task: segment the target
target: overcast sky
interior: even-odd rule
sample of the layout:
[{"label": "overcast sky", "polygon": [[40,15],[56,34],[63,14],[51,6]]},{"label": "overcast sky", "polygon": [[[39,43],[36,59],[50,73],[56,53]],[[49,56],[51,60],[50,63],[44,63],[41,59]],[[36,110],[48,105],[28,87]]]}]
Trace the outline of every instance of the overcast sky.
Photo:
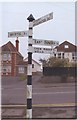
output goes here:
[{"label": "overcast sky", "polygon": [[[27,3],[29,2],[5,2],[0,4],[0,7],[2,7],[2,9],[0,9],[0,17],[2,17],[2,37],[0,36],[2,40],[1,45],[2,45],[10,41],[15,45],[15,42],[16,38],[8,38],[8,32],[17,31],[24,31],[28,30],[28,27],[29,23],[27,19],[27,17],[31,14],[33,14],[34,18],[37,19],[43,16],[52,12],[53,12],[53,19],[39,25],[33,28],[33,38],[36,39],[52,40],[59,41],[59,43],[61,43],[66,40],[74,44],[75,44],[75,3],[73,2],[36,2],[36,3],[34,2],[30,3],[32,2]],[[27,51],[28,45],[27,47],[28,42],[28,38],[26,37],[22,37],[24,38],[19,38],[20,44],[20,50],[21,54],[25,57],[27,56]],[[42,58],[42,56],[42,55],[43,54],[33,54],[33,58],[37,59]],[[43,55],[43,56],[45,56],[47,55]]]}]

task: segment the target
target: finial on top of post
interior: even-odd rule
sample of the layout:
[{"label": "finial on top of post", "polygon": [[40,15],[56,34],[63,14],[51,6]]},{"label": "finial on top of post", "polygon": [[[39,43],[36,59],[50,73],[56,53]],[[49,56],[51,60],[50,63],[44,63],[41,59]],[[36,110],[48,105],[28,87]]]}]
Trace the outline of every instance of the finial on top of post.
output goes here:
[{"label": "finial on top of post", "polygon": [[30,16],[26,19],[30,21],[28,22],[34,21],[32,20],[36,20],[35,19],[31,13]]}]

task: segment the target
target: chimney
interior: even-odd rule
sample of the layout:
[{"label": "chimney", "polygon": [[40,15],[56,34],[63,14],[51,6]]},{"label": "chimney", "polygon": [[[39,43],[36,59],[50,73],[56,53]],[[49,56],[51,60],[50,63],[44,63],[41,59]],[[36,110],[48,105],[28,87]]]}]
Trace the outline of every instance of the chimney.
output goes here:
[{"label": "chimney", "polygon": [[18,52],[19,50],[19,43],[18,36],[16,42],[16,48]]}]

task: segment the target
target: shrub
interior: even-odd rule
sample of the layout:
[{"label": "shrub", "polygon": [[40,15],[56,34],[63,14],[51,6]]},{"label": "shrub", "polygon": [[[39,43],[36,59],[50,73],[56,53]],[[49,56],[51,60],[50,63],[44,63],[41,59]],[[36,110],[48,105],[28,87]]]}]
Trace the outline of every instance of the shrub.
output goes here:
[{"label": "shrub", "polygon": [[27,78],[27,76],[25,75],[21,76],[20,75],[20,80],[26,80]]}]

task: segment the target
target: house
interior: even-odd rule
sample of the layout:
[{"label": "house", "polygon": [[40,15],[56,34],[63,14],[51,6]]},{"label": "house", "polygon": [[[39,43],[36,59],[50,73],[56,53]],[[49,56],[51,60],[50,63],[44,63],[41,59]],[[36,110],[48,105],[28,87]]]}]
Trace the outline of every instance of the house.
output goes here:
[{"label": "house", "polygon": [[22,75],[26,73],[27,71],[27,66],[26,62],[23,61],[23,57],[19,51],[19,42],[17,38],[16,42],[16,46],[13,45],[10,41],[2,46],[1,49],[1,75],[5,76],[3,75],[8,76],[13,76]]},{"label": "house", "polygon": [[[32,72],[35,72],[33,73],[38,72],[42,72],[41,65],[40,63],[33,59],[32,60]],[[23,60],[26,61],[28,64],[28,57]]]},{"label": "house", "polygon": [[67,41],[65,41],[58,46],[54,48],[54,49],[58,52],[54,53],[54,57],[61,58],[61,59],[66,58],[70,59],[68,60],[72,62],[75,61],[77,61],[77,46],[76,46],[71,43]]}]

